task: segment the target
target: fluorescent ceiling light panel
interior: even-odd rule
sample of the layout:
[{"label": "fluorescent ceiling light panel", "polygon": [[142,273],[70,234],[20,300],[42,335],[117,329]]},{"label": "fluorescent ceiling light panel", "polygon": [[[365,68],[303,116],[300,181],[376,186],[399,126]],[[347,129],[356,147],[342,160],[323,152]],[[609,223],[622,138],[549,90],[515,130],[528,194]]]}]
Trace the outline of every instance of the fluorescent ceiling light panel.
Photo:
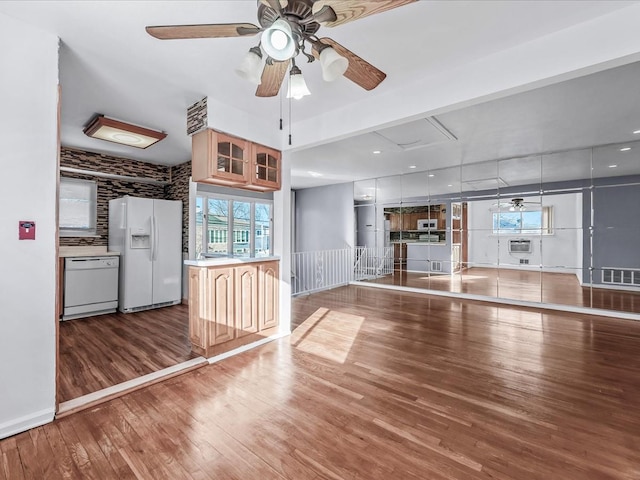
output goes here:
[{"label": "fluorescent ceiling light panel", "polygon": [[144,149],[163,139],[168,135],[163,132],[149,129],[135,125],[129,124],[121,121],[98,115],[90,123],[84,130],[85,134],[90,137],[134,147]]}]

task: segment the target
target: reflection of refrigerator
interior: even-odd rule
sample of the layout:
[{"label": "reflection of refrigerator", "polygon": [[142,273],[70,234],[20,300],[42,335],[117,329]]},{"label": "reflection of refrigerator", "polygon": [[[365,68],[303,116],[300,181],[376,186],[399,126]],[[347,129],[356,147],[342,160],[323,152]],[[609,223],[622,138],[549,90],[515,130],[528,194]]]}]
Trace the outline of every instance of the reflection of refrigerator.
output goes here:
[{"label": "reflection of refrigerator", "polygon": [[109,201],[109,250],[120,252],[119,310],[126,313],[181,303],[182,256],[182,201],[176,201],[149,199],[126,196]]}]

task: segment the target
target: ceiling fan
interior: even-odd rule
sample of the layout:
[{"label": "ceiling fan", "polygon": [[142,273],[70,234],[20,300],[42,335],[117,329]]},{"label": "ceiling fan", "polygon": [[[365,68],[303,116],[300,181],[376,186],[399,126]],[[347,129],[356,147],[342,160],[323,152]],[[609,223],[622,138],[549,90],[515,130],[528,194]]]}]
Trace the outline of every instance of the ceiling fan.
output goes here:
[{"label": "ceiling fan", "polygon": [[373,90],[384,80],[386,74],[330,38],[318,38],[316,34],[321,26],[334,27],[370,15],[387,11],[417,1],[411,0],[258,0],[257,16],[260,27],[250,23],[150,26],[145,29],[152,36],[161,40],[202,38],[247,37],[261,34],[259,45],[250,49],[236,73],[257,85],[256,97],[272,97],[278,94],[286,72],[290,70],[290,77],[288,97],[299,98],[309,94],[300,69],[294,61],[301,52],[309,62],[319,59],[324,81],[332,81],[342,75],[366,90]]},{"label": "ceiling fan", "polygon": [[508,202],[500,202],[493,205],[502,208],[507,208],[511,211],[525,211],[528,205],[541,205],[541,202],[524,201],[524,198],[513,198]]}]

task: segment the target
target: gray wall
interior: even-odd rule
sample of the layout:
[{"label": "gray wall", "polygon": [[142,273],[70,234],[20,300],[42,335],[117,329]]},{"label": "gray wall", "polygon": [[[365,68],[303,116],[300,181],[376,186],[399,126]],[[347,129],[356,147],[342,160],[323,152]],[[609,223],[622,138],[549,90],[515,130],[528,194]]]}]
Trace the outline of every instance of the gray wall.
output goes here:
[{"label": "gray wall", "polygon": [[341,184],[296,190],[295,221],[296,228],[295,237],[295,251],[299,252],[350,248],[354,246],[354,218],[353,183],[345,183]]},{"label": "gray wall", "polygon": [[[601,182],[593,182],[597,185],[593,190],[593,203],[594,207],[593,218],[593,284],[601,283],[601,268],[606,267],[612,267],[640,269],[640,246],[638,242],[640,238],[640,185],[634,184],[640,177],[627,177],[623,179],[615,179],[628,185],[603,186]],[[584,282],[589,284],[590,241],[589,234],[585,231],[584,240]],[[591,202],[589,195],[584,195],[584,210],[585,220],[589,221]]]}]

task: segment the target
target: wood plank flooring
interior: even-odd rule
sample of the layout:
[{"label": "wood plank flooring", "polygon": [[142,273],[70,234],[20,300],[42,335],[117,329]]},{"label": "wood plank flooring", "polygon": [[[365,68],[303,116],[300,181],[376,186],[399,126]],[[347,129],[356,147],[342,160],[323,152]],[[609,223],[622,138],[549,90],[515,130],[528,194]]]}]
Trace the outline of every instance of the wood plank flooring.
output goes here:
[{"label": "wood plank flooring", "polygon": [[0,479],[87,478],[94,479],[365,480],[549,480],[640,479],[640,322],[535,310],[355,286],[350,286],[293,299],[294,334],[256,349],[135,392],[0,442]]},{"label": "wood plank flooring", "polygon": [[580,307],[587,307],[633,313],[640,313],[640,292],[596,288],[582,287],[574,274],[540,272],[512,269],[501,269],[481,267],[472,267],[453,275],[408,272],[404,270],[395,270],[394,274],[367,281],[375,283],[398,285],[416,288],[489,296],[516,300],[547,303]]},{"label": "wood plank flooring", "polygon": [[168,307],[127,314],[117,313],[60,322],[59,369],[58,399],[62,402],[118,384],[183,362],[198,356],[192,353],[188,335],[188,305],[177,305]]}]

